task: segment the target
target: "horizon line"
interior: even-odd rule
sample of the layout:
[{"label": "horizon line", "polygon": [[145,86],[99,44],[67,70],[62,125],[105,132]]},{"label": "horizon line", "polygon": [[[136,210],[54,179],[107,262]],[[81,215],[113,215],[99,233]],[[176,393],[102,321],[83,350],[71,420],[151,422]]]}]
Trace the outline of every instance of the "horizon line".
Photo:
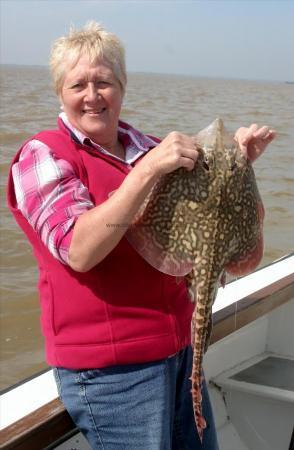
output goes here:
[{"label": "horizon line", "polygon": [[[175,76],[179,76],[195,78],[200,79],[229,80],[244,81],[269,82],[277,83],[294,84],[294,80],[284,79],[274,79],[252,78],[243,78],[237,77],[231,76],[233,77],[222,75],[203,75],[188,73],[184,73],[176,72],[172,73],[168,72],[159,72],[140,70],[127,70],[127,74],[139,74],[156,75]],[[31,67],[49,69],[49,64],[30,64],[8,63],[4,63],[0,62],[0,67],[3,66]]]}]

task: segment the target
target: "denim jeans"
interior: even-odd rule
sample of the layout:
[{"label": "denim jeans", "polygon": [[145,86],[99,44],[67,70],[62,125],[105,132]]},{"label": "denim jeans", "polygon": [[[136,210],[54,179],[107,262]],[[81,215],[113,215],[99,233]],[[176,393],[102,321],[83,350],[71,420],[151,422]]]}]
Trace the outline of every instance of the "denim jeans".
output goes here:
[{"label": "denim jeans", "polygon": [[88,440],[93,450],[218,450],[216,434],[212,411],[205,382],[203,389],[203,414],[207,423],[207,427],[204,431],[203,445],[201,445],[195,425],[192,404],[191,383],[189,379],[191,375],[192,355],[191,347],[187,347],[175,355],[166,359],[151,363],[116,366],[93,370],[71,370],[55,367],[54,372],[61,400],[77,426]]}]

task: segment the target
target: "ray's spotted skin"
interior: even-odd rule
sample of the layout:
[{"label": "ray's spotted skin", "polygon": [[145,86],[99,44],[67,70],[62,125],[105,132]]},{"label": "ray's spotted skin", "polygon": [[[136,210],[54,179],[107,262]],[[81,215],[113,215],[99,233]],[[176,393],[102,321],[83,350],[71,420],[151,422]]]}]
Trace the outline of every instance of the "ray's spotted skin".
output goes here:
[{"label": "ray's spotted skin", "polygon": [[199,133],[196,138],[199,149],[199,158],[192,172],[182,168],[161,177],[148,196],[127,233],[128,240],[145,259],[158,270],[177,277],[185,277],[190,296],[195,305],[192,321],[193,366],[191,379],[194,414],[197,428],[201,441],[206,423],[202,413],[202,398],[201,393],[203,356],[208,345],[211,331],[211,311],[219,283],[223,278],[225,271],[237,275],[243,275],[254,269],[260,261],[263,253],[263,238],[262,234],[264,211],[256,183],[254,172],[250,162],[241,152],[235,140],[226,130],[221,119],[216,119],[213,123]]}]

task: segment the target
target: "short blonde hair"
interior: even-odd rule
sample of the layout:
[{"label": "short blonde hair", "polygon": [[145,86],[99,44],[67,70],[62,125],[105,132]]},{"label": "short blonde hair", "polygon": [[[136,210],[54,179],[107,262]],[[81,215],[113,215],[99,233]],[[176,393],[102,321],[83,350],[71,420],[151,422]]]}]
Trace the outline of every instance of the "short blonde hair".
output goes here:
[{"label": "short blonde hair", "polygon": [[125,55],[124,48],[120,40],[113,34],[107,31],[100,25],[93,21],[89,21],[82,30],[77,30],[71,27],[68,35],[61,37],[54,41],[51,51],[50,60],[50,67],[55,91],[57,95],[60,95],[63,85],[65,76],[68,69],[74,67],[81,56],[88,55],[91,63],[100,58],[109,64],[122,89],[122,93],[124,94],[127,81],[125,62]]}]

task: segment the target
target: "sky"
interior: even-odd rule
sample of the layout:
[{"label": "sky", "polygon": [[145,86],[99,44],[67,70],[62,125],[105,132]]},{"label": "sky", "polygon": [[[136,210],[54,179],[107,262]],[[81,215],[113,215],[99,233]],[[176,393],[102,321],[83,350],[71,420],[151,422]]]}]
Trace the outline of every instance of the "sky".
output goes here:
[{"label": "sky", "polygon": [[52,42],[57,38],[67,33],[71,25],[80,28],[89,20],[95,20],[114,33],[123,41],[126,51],[127,68],[129,72],[147,72],[181,74],[196,76],[263,80],[294,81],[294,0],[272,0],[136,0],[130,1],[118,0],[0,0],[1,47],[0,60],[2,64],[47,65]]}]

